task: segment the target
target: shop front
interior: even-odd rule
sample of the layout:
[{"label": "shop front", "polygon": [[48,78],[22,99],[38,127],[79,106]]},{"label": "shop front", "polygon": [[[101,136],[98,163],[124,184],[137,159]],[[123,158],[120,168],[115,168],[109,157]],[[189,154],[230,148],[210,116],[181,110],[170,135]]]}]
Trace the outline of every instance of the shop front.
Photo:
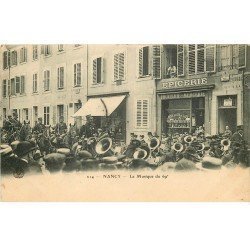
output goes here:
[{"label": "shop front", "polygon": [[180,80],[172,81],[174,80],[162,80],[157,87],[157,108],[158,112],[157,117],[157,130],[159,134],[164,133],[171,135],[178,133],[178,134],[182,134],[186,133],[190,134],[194,133],[197,128],[203,127],[206,133],[210,133],[210,102],[212,90],[214,88],[214,84],[208,83],[208,79],[204,77],[205,78],[199,78]]},{"label": "shop front", "polygon": [[122,95],[108,96],[104,96],[100,97],[100,96],[89,97],[87,102],[74,114],[74,117],[85,117],[88,115],[94,116],[94,122],[98,128],[102,128],[103,130],[107,130],[113,134],[115,140],[120,141],[126,141],[126,104],[127,94]]}]

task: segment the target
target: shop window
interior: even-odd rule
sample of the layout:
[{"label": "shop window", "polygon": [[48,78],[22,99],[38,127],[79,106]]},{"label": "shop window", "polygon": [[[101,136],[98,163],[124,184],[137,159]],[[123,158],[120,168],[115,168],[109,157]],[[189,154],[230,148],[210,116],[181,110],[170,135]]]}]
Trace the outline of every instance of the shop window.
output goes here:
[{"label": "shop window", "polygon": [[114,81],[120,80],[124,80],[125,78],[125,53],[118,53],[114,55]]},{"label": "shop window", "polygon": [[63,89],[64,87],[64,67],[58,67],[57,72],[57,88],[59,89]]},{"label": "shop window", "polygon": [[37,60],[38,58],[38,45],[33,45],[33,60]]},{"label": "shop window", "polygon": [[137,100],[136,105],[136,127],[141,128],[145,128],[149,126],[149,100],[145,99],[143,100]]},{"label": "shop window", "polygon": [[20,49],[20,63],[28,62],[27,61],[27,48],[23,47]]},{"label": "shop window", "polygon": [[149,75],[149,46],[146,46],[139,49],[139,77],[141,77]]},{"label": "shop window", "polygon": [[100,57],[93,60],[93,83],[94,85],[103,83],[103,59],[104,58]]},{"label": "shop window", "polygon": [[45,125],[49,125],[50,117],[50,108],[51,107],[48,106],[44,107],[44,123]]},{"label": "shop window", "polygon": [[78,63],[74,64],[74,87],[82,86],[81,85],[81,63]]}]

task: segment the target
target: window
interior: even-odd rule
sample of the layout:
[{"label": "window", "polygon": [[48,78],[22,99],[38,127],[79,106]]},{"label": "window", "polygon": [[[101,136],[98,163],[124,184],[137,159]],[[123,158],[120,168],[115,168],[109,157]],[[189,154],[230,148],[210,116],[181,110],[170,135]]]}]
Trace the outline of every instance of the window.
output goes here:
[{"label": "window", "polygon": [[59,44],[58,47],[58,52],[60,52],[64,51],[64,45],[63,44]]},{"label": "window", "polygon": [[139,49],[139,77],[141,77],[149,75],[149,46],[145,46],[147,47],[143,47]]},{"label": "window", "polygon": [[37,93],[38,91],[38,84],[37,86],[38,83],[37,82],[38,78],[37,80],[38,76],[37,78],[38,74],[36,73],[34,74],[33,75],[33,93]]},{"label": "window", "polygon": [[6,119],[7,117],[7,109],[5,108],[3,108],[3,118]]},{"label": "window", "polygon": [[125,78],[125,53],[119,53],[114,55],[114,81],[119,80],[124,80]]},{"label": "window", "polygon": [[29,120],[28,110],[29,109],[25,108],[23,110],[23,117],[25,120]]},{"label": "window", "polygon": [[57,121],[59,122],[60,117],[64,117],[64,105],[58,105],[57,108],[57,112],[58,116],[57,117]]},{"label": "window", "polygon": [[50,89],[50,71],[49,70],[45,70],[44,73],[44,91],[49,91]]},{"label": "window", "polygon": [[28,62],[27,61],[27,49],[24,47],[20,49],[20,63]]},{"label": "window", "polygon": [[37,45],[33,45],[33,60],[37,60],[38,58],[38,46]]},{"label": "window", "polygon": [[238,50],[238,45],[234,44],[233,46],[232,44],[232,66],[233,68],[237,68],[239,63]]},{"label": "window", "polygon": [[148,127],[149,123],[149,100],[145,99],[143,100],[137,100],[136,107],[136,127],[144,128]]},{"label": "window", "polygon": [[24,94],[25,92],[25,76],[21,76],[20,79],[20,94]]},{"label": "window", "polygon": [[58,89],[63,89],[64,87],[64,67],[59,67],[57,70],[57,83]]},{"label": "window", "polygon": [[50,108],[51,107],[48,106],[44,107],[44,123],[45,125],[49,125],[50,115]]},{"label": "window", "polygon": [[93,84],[98,84],[103,83],[103,59],[104,58],[100,57],[93,60]]},{"label": "window", "polygon": [[7,69],[10,65],[10,52],[8,51],[4,51],[3,56],[3,69]]},{"label": "window", "polygon": [[238,44],[238,48],[239,62],[239,69],[242,68],[246,67],[246,45],[244,44],[240,44],[239,46]]},{"label": "window", "polygon": [[15,95],[16,93],[15,80],[15,78],[12,78],[11,81],[11,95]]},{"label": "window", "polygon": [[51,46],[49,45],[42,45],[41,48],[41,54],[45,54],[43,55],[47,56],[51,55]]},{"label": "window", "polygon": [[161,61],[162,52],[161,49],[161,45],[154,45],[152,46],[153,56],[152,60],[153,64],[153,78],[156,79],[161,79],[162,72],[161,71],[161,66],[162,68]]},{"label": "window", "polygon": [[230,45],[221,45],[221,70],[229,68],[231,66],[230,53]]},{"label": "window", "polygon": [[74,84],[75,88],[77,86],[81,86],[81,63],[77,63],[75,64],[74,65]]},{"label": "window", "polygon": [[21,92],[20,85],[20,77],[17,77],[15,78],[16,84],[15,88],[16,86],[16,93],[20,93]]},{"label": "window", "polygon": [[11,66],[16,66],[17,64],[17,51],[12,51],[11,54]]},{"label": "window", "polygon": [[7,97],[7,80],[5,80],[7,79],[3,80],[3,97]]},{"label": "window", "polygon": [[205,69],[205,48],[204,44],[200,44],[196,45],[194,44],[190,44],[192,45],[188,45],[188,59],[189,67],[188,69],[189,75],[195,74],[204,73]]}]

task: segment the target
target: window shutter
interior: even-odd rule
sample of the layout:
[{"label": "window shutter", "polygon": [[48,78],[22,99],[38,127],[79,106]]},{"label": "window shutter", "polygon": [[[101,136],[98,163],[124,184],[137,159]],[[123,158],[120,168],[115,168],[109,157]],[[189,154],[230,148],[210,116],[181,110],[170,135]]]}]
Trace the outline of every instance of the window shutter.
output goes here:
[{"label": "window shutter", "polygon": [[77,64],[74,64],[74,86],[78,85],[77,84]]},{"label": "window shutter", "polygon": [[125,53],[120,53],[119,56],[119,78],[120,80],[124,80],[125,78]]},{"label": "window shutter", "polygon": [[27,62],[27,49],[28,48],[24,47],[24,62]]},{"label": "window shutter", "polygon": [[205,53],[206,59],[206,72],[215,72],[216,68],[216,45],[206,45]]},{"label": "window shutter", "polygon": [[196,62],[195,57],[195,46],[194,44],[192,45],[188,45],[188,50],[189,48],[188,55],[188,71],[190,75],[193,74],[195,74],[195,60]]},{"label": "window shutter", "polygon": [[97,58],[93,60],[93,84],[97,84]]},{"label": "window shutter", "polygon": [[136,125],[137,127],[141,127],[142,125],[142,100],[137,100],[137,111],[136,115],[137,113],[136,121]]},{"label": "window shutter", "polygon": [[142,126],[144,127],[148,127],[148,100],[143,100],[143,104],[142,117]]},{"label": "window shutter", "polygon": [[153,53],[152,62],[153,60],[152,64],[153,68],[153,78],[156,79],[161,79],[161,46],[159,45],[154,45],[152,47]]},{"label": "window shutter", "polygon": [[104,59],[105,58],[101,57],[101,83],[104,83]]},{"label": "window shutter", "polygon": [[238,48],[239,52],[238,51],[239,57],[239,68],[243,68],[246,67],[246,45],[242,44],[240,44]]},{"label": "window shutter", "polygon": [[57,122],[57,118],[56,120],[57,114],[57,106],[53,106],[52,109],[53,110],[52,121],[52,122],[54,126]]},{"label": "window shutter", "polygon": [[77,85],[80,86],[81,84],[81,63],[78,63],[77,66]]},{"label": "window shutter", "polygon": [[51,89],[50,88],[50,72],[48,69],[47,74],[47,90]]},{"label": "window shutter", "polygon": [[20,77],[16,77],[15,81],[16,79],[16,93],[20,93]]},{"label": "window shutter", "polygon": [[15,91],[15,78],[12,78],[11,81],[11,95],[15,95],[16,94]]},{"label": "window shutter", "polygon": [[43,79],[44,85],[44,91],[46,91],[46,71],[44,71],[44,75]]},{"label": "window shutter", "polygon": [[197,47],[197,73],[204,73],[205,67],[205,48],[204,44],[198,44]]},{"label": "window shutter", "polygon": [[138,74],[139,72],[139,77],[143,76],[143,48],[140,48],[139,51],[139,71]]},{"label": "window shutter", "polygon": [[20,80],[21,78],[20,85],[20,92],[21,94],[25,93],[25,76],[21,76]]},{"label": "window shutter", "polygon": [[8,56],[8,51],[4,51],[3,56],[3,69],[6,69],[7,68]]},{"label": "window shutter", "polygon": [[119,78],[119,54],[115,54],[114,57],[114,81],[118,80]]},{"label": "window shutter", "polygon": [[177,45],[177,75],[180,76],[184,76],[184,45]]}]

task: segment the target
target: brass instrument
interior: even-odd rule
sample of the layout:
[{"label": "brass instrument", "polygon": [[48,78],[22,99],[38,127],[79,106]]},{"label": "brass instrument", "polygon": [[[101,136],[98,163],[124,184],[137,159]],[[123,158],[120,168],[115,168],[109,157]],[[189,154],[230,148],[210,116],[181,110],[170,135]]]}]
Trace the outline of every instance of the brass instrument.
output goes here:
[{"label": "brass instrument", "polygon": [[134,159],[145,159],[149,158],[151,151],[150,153],[150,148],[146,146],[141,146],[137,148],[134,153],[133,156]]},{"label": "brass instrument", "polygon": [[177,152],[182,152],[184,148],[183,144],[179,143],[181,142],[176,142],[172,147],[172,149],[176,151]]},{"label": "brass instrument", "polygon": [[114,153],[112,149],[111,150],[112,146],[112,139],[107,137],[106,137],[102,139],[96,144],[95,149],[96,153],[99,155],[113,155]]},{"label": "brass instrument", "polygon": [[161,142],[158,138],[154,137],[150,140],[149,145],[149,147],[151,151],[155,151],[161,144]]},{"label": "brass instrument", "polygon": [[223,150],[226,151],[228,151],[231,144],[231,141],[228,139],[225,139],[221,140],[221,145],[223,146]]},{"label": "brass instrument", "polygon": [[184,142],[188,144],[192,143],[194,141],[194,137],[190,135],[188,135],[184,137]]}]

